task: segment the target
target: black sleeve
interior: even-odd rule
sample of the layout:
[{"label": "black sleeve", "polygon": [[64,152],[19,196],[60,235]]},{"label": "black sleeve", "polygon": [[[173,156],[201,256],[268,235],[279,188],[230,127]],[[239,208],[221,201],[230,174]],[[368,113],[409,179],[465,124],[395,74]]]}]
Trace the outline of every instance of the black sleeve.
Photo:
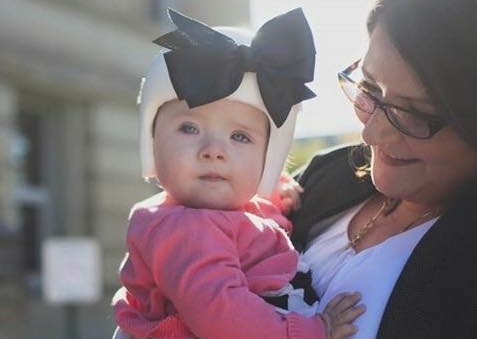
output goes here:
[{"label": "black sleeve", "polygon": [[333,215],[361,201],[372,193],[374,189],[369,178],[363,179],[358,179],[355,173],[355,170],[349,161],[351,152],[358,146],[354,145],[335,149],[329,152],[319,154],[313,157],[310,163],[306,166],[304,170],[297,172],[294,176],[304,189],[304,193],[301,196],[301,208],[293,213],[289,216],[294,224],[293,230],[291,238],[298,251],[302,250],[306,244],[309,231],[312,225],[323,219]]}]

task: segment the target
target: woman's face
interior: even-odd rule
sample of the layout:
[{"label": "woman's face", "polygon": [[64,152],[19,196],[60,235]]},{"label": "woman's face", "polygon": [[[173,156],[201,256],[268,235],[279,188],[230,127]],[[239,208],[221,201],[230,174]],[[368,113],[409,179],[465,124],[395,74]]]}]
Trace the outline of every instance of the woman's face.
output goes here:
[{"label": "woman's face", "polygon": [[[388,196],[425,204],[442,203],[472,176],[477,174],[477,152],[464,142],[451,127],[444,127],[430,139],[417,139],[403,134],[390,124],[382,110],[378,109],[371,115],[356,110],[358,117],[364,125],[362,132],[363,141],[372,147],[371,173],[374,184],[379,191]],[[415,110],[437,114],[423,86],[415,73],[401,57],[383,27],[378,23],[371,35],[369,47],[363,61],[363,80],[378,92],[384,102]]]}]

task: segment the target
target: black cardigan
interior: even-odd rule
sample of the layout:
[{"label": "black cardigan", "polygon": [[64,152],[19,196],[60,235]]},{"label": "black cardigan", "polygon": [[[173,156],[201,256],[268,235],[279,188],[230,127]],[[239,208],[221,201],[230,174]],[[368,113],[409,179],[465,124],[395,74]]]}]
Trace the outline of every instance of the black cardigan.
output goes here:
[{"label": "black cardigan", "polygon": [[[399,277],[393,290],[381,320],[377,338],[384,339],[436,339],[477,338],[477,190],[469,189],[436,223],[425,235],[415,248]],[[354,174],[354,170],[348,160],[352,146],[335,150],[315,157],[299,177],[299,181],[305,190],[302,196],[302,208],[290,216],[294,224],[292,240],[298,250],[302,250],[310,239],[310,230],[313,225],[346,209],[362,201],[376,191],[369,179],[358,179]],[[326,223],[322,230],[313,229],[315,236],[326,229]]]}]

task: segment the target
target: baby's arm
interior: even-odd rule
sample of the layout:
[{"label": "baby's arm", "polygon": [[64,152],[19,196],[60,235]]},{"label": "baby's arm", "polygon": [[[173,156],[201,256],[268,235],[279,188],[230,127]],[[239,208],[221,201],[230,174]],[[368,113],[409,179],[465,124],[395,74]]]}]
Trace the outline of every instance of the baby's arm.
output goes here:
[{"label": "baby's arm", "polygon": [[[334,299],[332,299],[325,309],[324,313],[319,316],[323,319],[327,333],[327,339],[344,339],[356,333],[358,329],[352,324],[355,319],[365,312],[365,308],[364,305],[357,305],[360,299],[360,295],[355,293],[353,294],[343,294],[345,293],[337,295]],[[133,339],[117,327],[113,335],[113,339]]]},{"label": "baby's arm", "polygon": [[350,337],[358,331],[355,325],[353,325],[353,321],[365,312],[365,305],[358,305],[358,303],[361,299],[361,295],[358,293],[340,293],[329,302],[321,316],[326,325],[327,335],[327,339],[342,339]]},{"label": "baby's arm", "polygon": [[[187,326],[197,337],[211,339],[232,338],[236,339],[289,338],[301,338],[318,339],[320,333],[325,333],[324,324],[319,317],[308,318],[294,313],[280,315],[260,297],[250,291],[247,279],[241,267],[234,239],[237,235],[225,227],[221,228],[211,224],[206,215],[195,214],[182,216],[179,224],[173,222],[167,227],[158,227],[155,231],[143,236],[136,245],[136,249],[142,252],[141,256],[151,261],[150,265],[153,272],[153,279],[158,291],[169,299],[176,309],[180,317]],[[150,251],[157,243],[161,243],[159,252]],[[135,285],[134,276],[129,276],[129,283]],[[224,220],[223,224],[229,224],[236,220]]]}]

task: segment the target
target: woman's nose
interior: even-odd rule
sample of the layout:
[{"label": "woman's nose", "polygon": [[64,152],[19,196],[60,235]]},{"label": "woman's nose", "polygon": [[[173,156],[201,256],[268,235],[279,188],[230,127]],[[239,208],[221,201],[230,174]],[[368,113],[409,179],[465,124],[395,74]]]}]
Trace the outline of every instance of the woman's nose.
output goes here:
[{"label": "woman's nose", "polygon": [[362,133],[362,138],[365,143],[370,145],[378,143],[383,141],[390,137],[399,133],[391,124],[388,120],[384,112],[379,108],[372,114],[370,114],[365,122],[363,122],[364,126]]}]

